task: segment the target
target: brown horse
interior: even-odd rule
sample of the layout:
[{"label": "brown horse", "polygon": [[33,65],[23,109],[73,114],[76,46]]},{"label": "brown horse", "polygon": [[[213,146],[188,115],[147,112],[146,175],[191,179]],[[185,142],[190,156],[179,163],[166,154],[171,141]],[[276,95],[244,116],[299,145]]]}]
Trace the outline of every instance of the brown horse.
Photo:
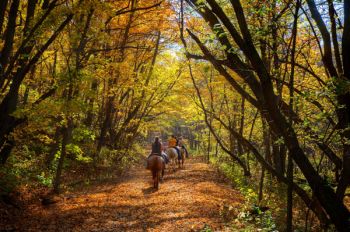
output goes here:
[{"label": "brown horse", "polygon": [[147,163],[147,169],[151,170],[152,174],[153,182],[153,187],[157,189],[159,188],[159,181],[163,179],[164,174],[165,164],[163,158],[157,155],[153,155],[153,154],[148,158]]},{"label": "brown horse", "polygon": [[180,158],[182,159],[178,160],[178,164],[179,168],[182,167],[180,168],[184,168],[185,154],[185,149],[181,147],[178,147],[180,151]]}]

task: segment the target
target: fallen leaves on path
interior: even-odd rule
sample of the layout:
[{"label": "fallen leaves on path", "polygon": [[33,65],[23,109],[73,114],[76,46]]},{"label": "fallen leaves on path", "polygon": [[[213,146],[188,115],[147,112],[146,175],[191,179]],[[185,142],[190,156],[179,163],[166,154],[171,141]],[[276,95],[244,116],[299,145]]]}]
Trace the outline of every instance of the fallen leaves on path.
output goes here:
[{"label": "fallen leaves on path", "polygon": [[75,193],[75,195],[63,195],[61,202],[45,207],[38,203],[30,205],[25,214],[15,226],[17,230],[34,231],[198,231],[207,226],[216,231],[225,231],[225,221],[220,210],[225,203],[238,209],[243,201],[242,196],[228,185],[222,182],[216,172],[207,165],[197,160],[188,160],[184,169],[178,170],[174,173],[166,169],[164,180],[157,192],[153,190],[150,172],[141,167],[134,167],[122,181],[105,184],[101,186],[90,186],[85,193]]}]

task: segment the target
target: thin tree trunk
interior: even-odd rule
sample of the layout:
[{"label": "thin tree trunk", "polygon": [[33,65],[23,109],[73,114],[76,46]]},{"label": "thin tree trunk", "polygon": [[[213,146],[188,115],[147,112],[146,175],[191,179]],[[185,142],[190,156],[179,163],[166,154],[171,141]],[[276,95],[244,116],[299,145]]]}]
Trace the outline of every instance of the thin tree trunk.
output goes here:
[{"label": "thin tree trunk", "polygon": [[[4,36],[5,40],[1,54],[0,59],[0,63],[3,69],[6,67],[8,60],[9,62],[9,57],[13,47],[13,43],[16,29],[16,24],[17,14],[19,6],[20,1],[18,0],[13,0],[10,8],[6,30],[5,29]],[[2,75],[0,78],[0,87],[1,89],[2,85],[4,78]]]},{"label": "thin tree trunk", "polygon": [[60,127],[56,127],[56,129],[54,137],[54,141],[51,145],[50,151],[46,158],[46,166],[48,169],[51,165],[51,164],[55,157],[55,155],[59,149],[60,145],[60,137],[62,133],[61,129]]},{"label": "thin tree trunk", "polygon": [[[4,18],[8,2],[8,0],[4,0],[0,1],[0,37],[2,37],[2,33]],[[0,74],[1,76],[1,72]]]},{"label": "thin tree trunk", "polygon": [[209,129],[208,134],[208,139],[207,154],[207,163],[210,163],[210,158],[211,144],[211,133]]},{"label": "thin tree trunk", "polygon": [[68,119],[68,124],[66,128],[63,128],[62,135],[61,154],[60,158],[59,159],[57,167],[56,172],[55,178],[53,182],[53,192],[57,194],[60,192],[61,179],[63,168],[64,161],[66,156],[66,147],[69,142],[71,135],[72,125],[73,123],[71,118]]},{"label": "thin tree trunk", "polygon": [[260,205],[263,199],[263,190],[264,184],[265,172],[265,168],[262,164],[261,167],[261,172],[259,184],[259,188],[258,199],[259,205]]},{"label": "thin tree trunk", "polygon": [[[291,61],[291,69],[289,87],[290,97],[289,106],[290,106],[289,121],[292,128],[293,123],[292,114],[293,110],[294,98],[294,81],[295,59],[295,55],[297,35],[298,21],[298,16],[300,5],[300,0],[298,0],[296,4],[296,6],[294,14],[294,20],[292,32],[292,38]],[[288,157],[288,161],[287,176],[288,180],[287,197],[287,210],[286,229],[288,232],[292,232],[293,230],[293,161],[292,156],[289,152]]]},{"label": "thin tree trunk", "polygon": [[[266,124],[266,123],[262,117],[261,116],[263,131],[264,146],[265,154],[265,160],[269,160],[266,158],[271,156],[270,143],[270,138]],[[258,197],[259,205],[263,199],[263,190],[265,173],[265,169],[264,165],[261,164],[261,173],[259,185],[259,192]],[[242,135],[241,135],[242,137],[244,136]]]}]

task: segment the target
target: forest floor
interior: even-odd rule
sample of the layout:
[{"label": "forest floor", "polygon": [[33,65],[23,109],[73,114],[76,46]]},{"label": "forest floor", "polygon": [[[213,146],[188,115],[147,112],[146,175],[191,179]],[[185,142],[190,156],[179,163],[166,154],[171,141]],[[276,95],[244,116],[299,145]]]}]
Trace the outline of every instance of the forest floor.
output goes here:
[{"label": "forest floor", "polygon": [[22,231],[168,231],[204,231],[207,227],[214,231],[230,231],[226,219],[227,213],[226,208],[234,209],[231,219],[237,214],[244,201],[242,195],[227,184],[217,171],[198,159],[186,160],[185,167],[174,172],[167,169],[164,178],[164,182],[160,184],[159,190],[155,191],[152,186],[151,173],[140,165],[131,168],[126,175],[102,184],[94,184],[72,192],[62,194],[56,203],[44,207],[39,200],[27,205],[25,209],[21,209],[21,214],[13,215],[12,219],[16,221],[16,224],[6,226],[5,230]]}]

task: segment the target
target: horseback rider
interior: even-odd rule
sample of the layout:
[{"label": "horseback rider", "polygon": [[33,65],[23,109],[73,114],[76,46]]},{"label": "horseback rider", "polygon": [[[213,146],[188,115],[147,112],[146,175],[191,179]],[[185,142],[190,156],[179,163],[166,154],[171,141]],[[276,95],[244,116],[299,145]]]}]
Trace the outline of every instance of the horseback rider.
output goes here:
[{"label": "horseback rider", "polygon": [[178,156],[179,161],[181,156],[180,154],[180,151],[178,147],[178,142],[179,142],[175,136],[176,135],[172,135],[168,142],[168,146],[172,148],[175,148],[176,152],[177,150]]},{"label": "horseback rider", "polygon": [[161,155],[162,149],[162,145],[159,139],[159,137],[155,137],[155,141],[152,144],[152,149],[151,154],[156,154]]},{"label": "horseback rider", "polygon": [[159,138],[160,137],[155,137],[155,140],[152,144],[152,148],[151,153],[148,157],[148,158],[152,155],[156,155],[161,156],[164,160],[166,164],[170,161],[169,160],[167,156],[163,151],[162,144]]},{"label": "horseback rider", "polygon": [[182,148],[185,152],[186,154],[187,159],[189,156],[188,152],[184,144],[184,141],[181,135],[178,140],[178,146]]}]

